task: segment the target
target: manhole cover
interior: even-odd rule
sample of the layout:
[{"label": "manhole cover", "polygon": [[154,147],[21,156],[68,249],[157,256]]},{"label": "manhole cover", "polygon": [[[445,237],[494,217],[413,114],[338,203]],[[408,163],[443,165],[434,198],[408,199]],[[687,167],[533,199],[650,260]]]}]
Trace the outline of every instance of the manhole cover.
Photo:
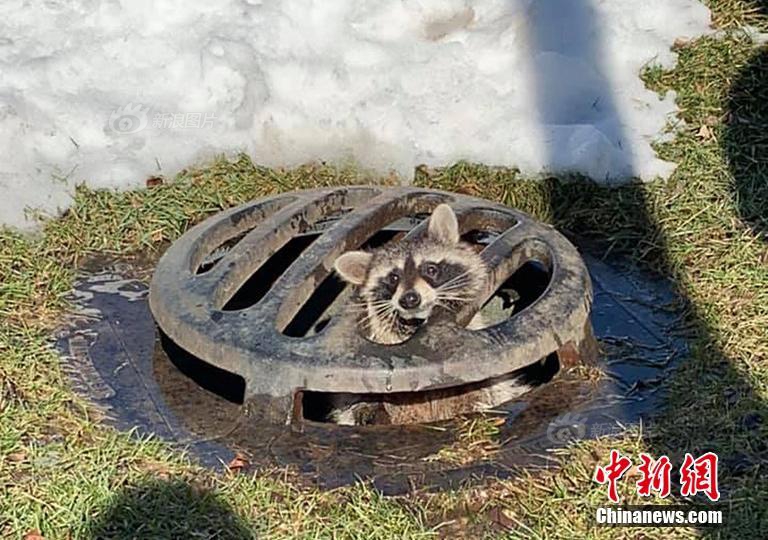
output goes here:
[{"label": "manhole cover", "polygon": [[[297,423],[313,415],[304,409],[312,396],[344,394],[385,396],[424,393],[438,399],[482,386],[554,355],[566,365],[595,352],[589,317],[592,295],[588,272],[576,249],[560,233],[520,212],[486,200],[433,190],[363,186],[300,191],[266,198],[223,212],[192,228],[170,247],[158,264],[150,289],[150,307],[160,329],[174,344],[195,357],[242,378],[243,398],[253,413],[275,423]],[[426,234],[429,214],[442,202],[453,207],[463,240],[475,244],[490,273],[481,297],[455,313],[445,313],[441,324],[427,323],[403,344],[381,345],[361,336],[355,316],[349,316],[350,289],[333,274],[334,261],[346,251],[415,239]],[[527,263],[539,267],[544,285],[521,307],[497,324],[475,331],[464,326]]]}]

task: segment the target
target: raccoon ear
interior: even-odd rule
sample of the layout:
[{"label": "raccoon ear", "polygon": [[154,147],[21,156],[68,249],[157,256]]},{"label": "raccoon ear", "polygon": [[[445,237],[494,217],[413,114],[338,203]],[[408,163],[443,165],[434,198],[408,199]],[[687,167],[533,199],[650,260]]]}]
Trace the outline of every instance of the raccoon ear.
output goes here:
[{"label": "raccoon ear", "polygon": [[362,285],[365,281],[368,267],[372,257],[372,254],[362,251],[352,251],[343,254],[336,259],[334,266],[337,273],[346,281],[355,285]]},{"label": "raccoon ear", "polygon": [[457,219],[455,213],[449,205],[445,204],[440,204],[434,210],[429,220],[428,229],[428,236],[444,244],[452,245],[458,243],[460,238]]}]

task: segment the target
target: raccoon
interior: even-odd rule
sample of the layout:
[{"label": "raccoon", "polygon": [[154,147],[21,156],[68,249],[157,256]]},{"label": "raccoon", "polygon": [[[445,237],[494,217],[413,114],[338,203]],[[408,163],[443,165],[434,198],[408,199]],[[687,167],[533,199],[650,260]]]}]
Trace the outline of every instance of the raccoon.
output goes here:
[{"label": "raccoon", "polygon": [[462,304],[476,301],[486,285],[487,270],[483,260],[469,244],[460,241],[457,219],[450,206],[443,204],[435,209],[429,220],[427,232],[423,238],[391,244],[370,252],[356,251],[343,254],[335,261],[335,270],[343,279],[357,287],[354,307],[360,311],[359,324],[365,336],[372,341],[384,344],[397,344],[407,340],[428,320],[438,307],[455,312]]},{"label": "raccoon", "polygon": [[[461,241],[457,219],[450,206],[441,203],[431,214],[424,237],[390,244],[372,251],[354,251],[343,254],[335,262],[335,270],[341,278],[356,287],[354,302],[359,329],[369,340],[383,344],[404,343],[440,309],[456,312],[465,304],[478,301],[487,284],[488,270],[482,258],[470,244]],[[463,388],[460,392],[453,390],[438,390],[414,394],[394,394],[362,397],[349,394],[334,394],[327,419],[340,424],[355,425],[369,423],[419,423],[419,416],[445,418],[490,408],[520,395],[530,389],[519,373],[508,376]],[[477,330],[488,325],[479,312],[466,327]]]}]

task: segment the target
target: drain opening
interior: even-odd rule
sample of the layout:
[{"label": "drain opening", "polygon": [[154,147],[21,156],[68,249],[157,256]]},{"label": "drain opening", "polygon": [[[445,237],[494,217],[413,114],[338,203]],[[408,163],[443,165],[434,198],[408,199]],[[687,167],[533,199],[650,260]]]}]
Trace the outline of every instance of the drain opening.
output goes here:
[{"label": "drain opening", "polygon": [[[341,218],[354,209],[345,206],[313,224],[311,230],[290,239],[257,269],[222,307],[222,311],[236,311],[246,309],[258,303],[267,293],[275,283],[314,241],[318,239],[324,231],[332,226]],[[292,337],[301,337],[320,332],[330,322],[331,316],[330,309],[346,289],[346,285],[332,273],[326,277],[285,328],[283,334]],[[396,219],[374,234],[361,245],[359,249],[374,249],[392,241],[398,241],[409,231],[428,217],[429,213],[420,213]],[[201,262],[197,269],[196,274],[203,274],[211,269],[236,245],[253,229],[246,230],[222,243]]]},{"label": "drain opening", "polygon": [[534,303],[539,298],[543,295],[550,283],[552,274],[550,269],[542,262],[535,260],[530,260],[525,263],[499,287],[490,301],[499,297],[505,305],[514,304],[511,315],[515,315]]},{"label": "drain opening", "polygon": [[225,221],[221,221],[212,227],[211,236],[218,237],[218,242],[213,241],[214,248],[203,249],[206,243],[202,244],[193,257],[193,272],[198,275],[203,274],[211,270],[223,257],[230,250],[263,221],[289,204],[295,201],[295,197],[281,197],[256,207],[248,207],[237,211]]},{"label": "drain opening", "polygon": [[335,274],[329,274],[318,287],[282,332],[285,336],[294,337],[303,337],[321,332],[330,321],[332,315],[328,313],[329,307],[333,305],[346,289],[346,284],[339,279]]},{"label": "drain opening", "polygon": [[[560,362],[555,352],[538,362],[499,378],[442,389],[417,392],[405,392],[385,394],[348,394],[307,391],[300,392],[301,406],[301,415],[304,420],[323,423],[354,423],[358,425],[396,424],[431,422],[450,419],[455,417],[472,413],[477,400],[477,394],[503,380],[517,379],[518,384],[532,389],[551,381],[560,370]],[[397,408],[397,412],[392,413],[392,404]],[[354,422],[344,421],[351,419],[354,414]]]},{"label": "drain opening", "polygon": [[[303,252],[328,228],[347,213],[351,212],[352,208],[346,207],[340,209],[315,223],[311,231],[294,237],[289,240],[258,268],[223,306],[222,311],[235,311],[245,309],[254,305],[262,299],[276,281]],[[221,245],[206,258],[198,269],[198,274],[208,271],[223,258],[225,254],[244,238],[253,229],[249,229],[230,239]]]},{"label": "drain opening", "polygon": [[223,257],[227,252],[244,238],[250,231],[250,229],[242,232],[232,238],[225,241],[204,258],[197,268],[195,273],[199,275],[207,272],[213,268]]},{"label": "drain opening", "polygon": [[241,376],[215,366],[195,356],[178,345],[159,329],[161,346],[171,363],[183,374],[202,388],[232,403],[243,405],[246,386],[245,381]]},{"label": "drain opening", "polygon": [[[500,323],[528,307],[544,294],[551,281],[552,275],[551,265],[532,257],[524,263],[508,278],[501,284],[481,308],[485,320],[494,324]],[[464,233],[461,237],[462,241],[466,242],[476,247],[479,252],[493,242],[502,233],[498,231],[474,229]]]},{"label": "drain opening", "polygon": [[267,293],[275,282],[288,268],[321,234],[308,234],[294,237],[278,250],[263,264],[248,279],[226,303],[222,308],[223,311],[233,311],[245,309],[258,303]]}]

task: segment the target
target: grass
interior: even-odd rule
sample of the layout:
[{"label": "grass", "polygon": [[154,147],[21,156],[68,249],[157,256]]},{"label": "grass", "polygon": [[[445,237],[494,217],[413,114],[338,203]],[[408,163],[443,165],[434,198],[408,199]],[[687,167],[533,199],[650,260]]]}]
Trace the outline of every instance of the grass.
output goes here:
[{"label": "grass", "polygon": [[[529,181],[510,171],[463,163],[439,171],[418,170],[418,184],[481,195],[515,206],[553,223],[567,233],[587,237],[606,253],[622,253],[673,281],[685,303],[688,323],[698,331],[689,356],[670,382],[670,406],[651,434],[633,430],[622,436],[575,445],[560,454],[564,469],[505,481],[490,481],[454,492],[383,499],[365,484],[325,492],[302,485],[284,471],[216,475],[201,469],[160,441],[133,437],[104,426],[91,408],[69,390],[49,343],[50,331],[63,309],[77,263],[88,253],[156,250],[207,215],[258,196],[303,187],[384,180],[350,169],[315,164],[291,170],[272,170],[254,165],[245,158],[184,171],[176,180],[149,189],[120,194],[79,189],[72,209],[62,218],[48,223],[40,237],[28,238],[9,231],[0,232],[0,536],[18,538],[37,529],[45,538],[251,538],[396,538],[509,536],[515,538],[687,538],[699,535],[734,538],[765,538],[768,525],[768,280],[768,49],[755,47],[741,29],[746,24],[768,30],[764,3],[735,0],[710,0],[721,35],[679,45],[680,64],[671,71],[651,68],[644,74],[648,86],[659,91],[675,90],[684,123],[672,142],[658,146],[659,154],[680,164],[670,181],[610,189],[583,182]],[[682,449],[697,453],[714,449],[721,457],[720,483],[729,512],[723,529],[619,529],[594,527],[593,510],[606,501],[603,487],[591,481],[595,465],[604,461],[611,447],[636,457],[642,451],[678,459]],[[467,448],[493,440],[493,424],[467,425]],[[442,458],[462,458],[457,448],[448,448]],[[625,490],[629,502],[638,499]]]},{"label": "grass", "polygon": [[456,466],[462,466],[491,456],[501,448],[499,439],[500,431],[499,426],[504,424],[505,418],[488,414],[470,417],[466,419],[458,426],[456,439],[453,443],[442,448],[435,454],[425,457],[426,461],[437,461]]}]

